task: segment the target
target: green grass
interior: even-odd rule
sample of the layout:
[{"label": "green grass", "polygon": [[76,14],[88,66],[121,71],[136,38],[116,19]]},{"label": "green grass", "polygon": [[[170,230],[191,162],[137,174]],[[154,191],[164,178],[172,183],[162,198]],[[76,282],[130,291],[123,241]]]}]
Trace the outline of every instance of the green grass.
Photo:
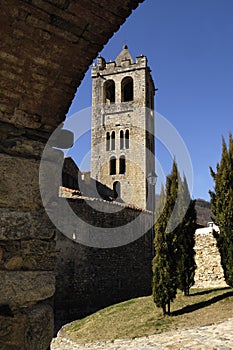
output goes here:
[{"label": "green grass", "polygon": [[65,335],[80,343],[85,343],[118,339],[139,337],[184,328],[207,325],[226,320],[227,319],[233,317],[233,289],[226,288],[209,290],[192,289],[190,297],[184,297],[180,292],[177,297],[171,305],[172,316],[163,317],[160,309],[155,306],[151,296],[138,298],[114,305],[99,311],[83,319],[71,323],[63,328]]}]

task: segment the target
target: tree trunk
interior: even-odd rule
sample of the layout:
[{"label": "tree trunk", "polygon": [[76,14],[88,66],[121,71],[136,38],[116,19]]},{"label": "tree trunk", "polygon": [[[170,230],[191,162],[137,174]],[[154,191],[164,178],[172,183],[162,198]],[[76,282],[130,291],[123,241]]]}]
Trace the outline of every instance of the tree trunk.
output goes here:
[{"label": "tree trunk", "polygon": [[163,312],[163,316],[167,315],[166,314],[166,305],[163,305],[162,308]]},{"label": "tree trunk", "polygon": [[170,317],[170,300],[167,305],[168,305],[168,311],[167,313]]}]

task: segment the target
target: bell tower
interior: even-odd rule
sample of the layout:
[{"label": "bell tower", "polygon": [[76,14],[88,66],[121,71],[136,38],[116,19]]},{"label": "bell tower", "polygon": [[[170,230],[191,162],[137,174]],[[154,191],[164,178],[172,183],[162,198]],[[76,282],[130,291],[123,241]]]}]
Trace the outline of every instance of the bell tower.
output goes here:
[{"label": "bell tower", "polygon": [[154,190],[148,183],[147,178],[150,173],[154,172],[155,165],[154,154],[154,100],[155,88],[147,62],[147,58],[142,55],[136,58],[136,62],[134,62],[126,46],[125,45],[116,59],[107,63],[103,57],[98,57],[97,64],[92,67],[92,135],[91,158],[91,176],[114,190],[116,198],[119,197],[125,202],[143,209],[152,209]]}]

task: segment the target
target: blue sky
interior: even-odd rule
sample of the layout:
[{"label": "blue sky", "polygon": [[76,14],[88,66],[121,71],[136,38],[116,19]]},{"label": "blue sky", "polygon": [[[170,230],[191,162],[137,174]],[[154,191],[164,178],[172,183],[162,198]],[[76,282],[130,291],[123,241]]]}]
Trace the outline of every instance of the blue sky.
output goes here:
[{"label": "blue sky", "polygon": [[[221,156],[222,135],[227,140],[233,124],[233,0],[145,0],[132,14],[120,29],[105,46],[101,54],[107,61],[114,60],[126,43],[133,58],[142,54],[147,56],[155,84],[158,89],[155,101],[156,111],[165,117],[176,129],[184,141],[191,157],[194,177],[192,198],[201,198],[209,200],[208,190],[214,186],[209,171],[209,166],[215,167]],[[78,111],[91,106],[91,79],[90,68],[76,94],[67,116],[71,116]],[[81,164],[82,158],[90,147],[90,132],[82,137],[70,153],[77,163]],[[156,142],[156,155],[166,175],[170,172],[172,160],[165,147]],[[77,126],[81,119],[77,118]]]}]

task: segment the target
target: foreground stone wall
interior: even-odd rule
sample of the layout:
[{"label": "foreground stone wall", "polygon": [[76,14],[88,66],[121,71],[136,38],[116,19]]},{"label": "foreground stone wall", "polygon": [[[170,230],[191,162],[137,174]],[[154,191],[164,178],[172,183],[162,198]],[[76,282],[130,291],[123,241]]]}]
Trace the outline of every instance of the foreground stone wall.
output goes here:
[{"label": "foreground stone wall", "polygon": [[[77,199],[69,202],[75,212],[85,221],[94,226],[103,226],[111,228],[115,227],[116,233],[121,224],[123,229],[125,224],[133,220],[139,216],[139,225],[142,233],[141,237],[129,244],[113,248],[97,248],[86,246],[76,242],[57,232],[56,250],[58,259],[56,269],[56,285],[55,302],[56,322],[58,325],[84,316],[96,310],[115,303],[135,297],[151,294],[151,276],[152,242],[151,231],[144,233],[145,222],[151,222],[151,216],[149,212],[139,210],[123,206],[122,204],[114,204],[99,200],[81,199]],[[78,236],[91,234],[90,230],[85,229],[86,223],[82,226],[76,227],[73,231]],[[115,213],[108,214],[114,206],[121,210]],[[89,206],[89,205],[95,203],[95,209]]]},{"label": "foreground stone wall", "polygon": [[[2,0],[0,4],[1,36],[0,64],[1,68],[0,93],[0,203],[1,219],[0,242],[0,350],[46,350],[49,346],[53,332],[53,321],[52,298],[55,289],[54,266],[54,229],[44,212],[40,197],[39,186],[39,167],[42,150],[51,133],[64,119],[76,91],[87,69],[103,46],[141,1],[136,0],[100,1],[84,0],[80,1],[68,0],[55,0],[51,1],[41,0]],[[57,194],[52,194],[56,200]],[[59,147],[59,143],[52,145]]]},{"label": "foreground stone wall", "polygon": [[219,252],[216,244],[216,240],[213,235],[213,231],[211,227],[196,230],[195,237],[195,247],[196,255],[195,259],[196,261],[197,267],[195,275],[195,288],[210,288],[225,287],[227,286],[225,281]]},{"label": "foreground stone wall", "polygon": [[[48,349],[53,333],[54,324],[53,315],[53,303],[52,298],[55,291],[55,278],[54,274],[55,256],[54,228],[44,211],[39,192],[39,156],[43,146],[42,140],[29,132],[31,139],[25,135],[23,128],[15,128],[2,122],[0,132],[1,140],[0,169],[1,167],[0,202],[1,230],[0,235],[0,349],[5,350],[43,350]],[[7,134],[10,128],[11,134]]]}]

